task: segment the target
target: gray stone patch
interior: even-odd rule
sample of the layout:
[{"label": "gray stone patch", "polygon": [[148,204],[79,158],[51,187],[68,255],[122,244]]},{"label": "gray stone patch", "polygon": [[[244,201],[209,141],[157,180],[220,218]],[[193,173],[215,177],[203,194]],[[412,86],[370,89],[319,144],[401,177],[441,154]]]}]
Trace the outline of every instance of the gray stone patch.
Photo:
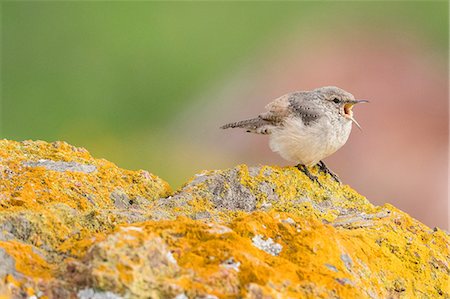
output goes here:
[{"label": "gray stone patch", "polygon": [[94,199],[95,199],[95,196],[91,194],[88,194],[83,196],[94,206],[98,206],[97,205]]},{"label": "gray stone patch", "polygon": [[8,231],[0,231],[0,241],[6,241],[10,240],[15,239],[15,236]]},{"label": "gray stone patch", "polygon": [[0,214],[0,231],[9,236],[13,236],[17,239],[23,241],[27,241],[30,237],[36,233],[36,224],[31,222],[26,216],[24,211],[20,213],[2,216],[4,215]]},{"label": "gray stone patch", "polygon": [[206,174],[202,173],[200,174],[196,174],[194,180],[188,185],[195,185],[205,182],[208,178],[208,176]]},{"label": "gray stone patch", "polygon": [[115,207],[119,209],[126,209],[130,207],[130,199],[126,193],[123,190],[117,189],[110,194],[110,198],[113,202]]},{"label": "gray stone patch", "polygon": [[266,176],[270,176],[272,173],[273,172],[272,169],[268,168],[267,167],[264,171],[263,175]]},{"label": "gray stone patch", "polygon": [[374,214],[367,214],[363,212],[358,213],[344,213],[341,210],[341,215],[333,221],[332,225],[336,227],[341,227],[349,229],[355,228],[368,227],[375,225],[375,220],[384,218],[390,215],[391,211],[387,210],[384,210]]},{"label": "gray stone patch", "polygon": [[340,257],[347,269],[350,271],[353,265],[353,262],[350,256],[349,255],[344,253],[345,254],[341,254]]},{"label": "gray stone patch", "polygon": [[81,290],[77,293],[77,297],[80,299],[122,299],[123,297],[117,294],[110,292],[95,291],[95,290],[91,288],[88,288]]},{"label": "gray stone patch", "polygon": [[[216,211],[224,210],[252,212],[257,209],[264,210],[272,208],[274,203],[279,201],[279,196],[275,191],[276,186],[268,180],[263,180],[256,185],[257,190],[254,191],[241,182],[242,177],[239,167],[225,171],[210,171],[201,173],[197,175],[172,197],[168,197],[160,200],[155,204],[163,209],[170,209],[174,207],[184,207],[191,199],[196,200],[200,197],[208,199],[213,204]],[[251,177],[263,178],[272,172],[271,168],[253,167],[248,168],[250,178]],[[264,201],[258,199],[256,194],[265,194]],[[197,217],[197,215],[185,215],[192,217]],[[211,213],[213,218],[215,213]],[[192,197],[195,193],[195,198]]]},{"label": "gray stone patch", "polygon": [[15,264],[15,260],[2,248],[0,248],[0,278],[3,279],[7,274],[11,274],[15,275],[16,273]]},{"label": "gray stone patch", "polygon": [[269,203],[265,201],[260,205],[260,210],[268,211],[269,210],[272,208],[272,203]]},{"label": "gray stone patch", "polygon": [[229,176],[219,175],[213,176],[208,182],[208,186],[213,196],[212,201],[216,208],[226,210],[242,210],[248,212],[254,211],[256,208],[256,204],[257,200],[254,194],[253,194],[245,187],[241,183],[236,169],[230,170]]},{"label": "gray stone patch", "polygon": [[350,279],[346,278],[337,278],[335,279],[339,284],[344,285],[354,285],[354,284]]},{"label": "gray stone patch", "polygon": [[275,202],[279,200],[279,196],[276,193],[274,189],[273,184],[266,182],[261,182],[258,187],[259,191],[267,196],[267,199],[270,201]]},{"label": "gray stone patch", "polygon": [[139,196],[132,198],[130,198],[126,192],[119,188],[117,188],[110,194],[110,198],[116,208],[121,209],[144,209],[152,204],[151,203],[148,199]]},{"label": "gray stone patch", "polygon": [[95,165],[86,164],[82,164],[74,162],[55,161],[51,160],[42,159],[37,161],[26,161],[22,164],[27,167],[43,167],[48,170],[62,172],[68,171],[72,172],[76,172],[91,173],[97,170]]},{"label": "gray stone patch", "polygon": [[172,253],[173,252],[168,251],[166,254],[166,257],[169,262],[173,264],[178,265],[177,261],[174,257]]},{"label": "gray stone patch", "polygon": [[283,220],[281,220],[282,223],[286,223],[291,225],[295,225],[296,224],[294,220],[291,218],[289,217]]},{"label": "gray stone patch", "polygon": [[263,236],[259,235],[257,235],[252,238],[252,244],[259,249],[264,251],[274,256],[277,256],[281,253],[282,249],[282,245],[274,242],[272,238],[269,238],[266,240],[263,239]]},{"label": "gray stone patch", "polygon": [[162,220],[168,220],[173,219],[172,215],[168,212],[163,210],[152,210],[154,211],[150,211],[149,215],[149,219],[157,221]]},{"label": "gray stone patch", "polygon": [[207,219],[211,219],[211,214],[207,211],[201,211],[203,212],[198,212],[193,214],[191,217],[192,219],[196,220]]},{"label": "gray stone patch", "polygon": [[338,269],[334,266],[330,264],[324,264],[326,267],[334,272],[338,272]]},{"label": "gray stone patch", "polygon": [[259,167],[250,167],[248,168],[249,174],[251,177],[255,177],[259,175],[260,171],[261,168]]},{"label": "gray stone patch", "polygon": [[174,196],[170,196],[166,198],[162,198],[158,199],[157,203],[156,203],[159,210],[164,209],[172,209],[176,207],[183,207],[187,206],[188,201],[192,200],[192,196],[190,194],[186,193],[182,193]]},{"label": "gray stone patch", "polygon": [[[184,192],[178,194],[164,198],[160,198],[156,201],[152,202],[149,201],[144,205],[152,208],[145,209],[149,211],[151,219],[156,220],[164,220],[173,219],[180,215],[187,216],[192,218],[201,216],[203,215],[192,215],[194,214],[189,207],[188,202],[192,200],[192,195],[188,193],[182,193]],[[180,211],[176,212],[172,212],[175,207],[184,208]]]}]

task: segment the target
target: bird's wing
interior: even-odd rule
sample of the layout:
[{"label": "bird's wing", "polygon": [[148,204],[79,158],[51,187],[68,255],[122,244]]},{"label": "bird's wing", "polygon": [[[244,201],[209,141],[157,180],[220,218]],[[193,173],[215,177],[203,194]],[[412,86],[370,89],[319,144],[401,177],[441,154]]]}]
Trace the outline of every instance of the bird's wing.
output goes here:
[{"label": "bird's wing", "polygon": [[294,116],[300,118],[305,126],[309,126],[317,121],[323,113],[320,113],[320,107],[317,106],[317,100],[314,95],[309,92],[298,92],[296,93],[292,93],[289,99],[289,108]]},{"label": "bird's wing", "polygon": [[274,124],[276,124],[280,123],[291,113],[290,108],[289,95],[285,95],[276,99],[270,103],[265,107],[267,111],[263,113],[260,114],[259,117],[264,120],[268,121]]},{"label": "bird's wing", "polygon": [[317,109],[315,105],[315,101],[311,99],[309,92],[295,92],[283,96],[277,99],[270,103],[266,106],[267,112],[260,114],[259,117],[263,119],[271,122],[274,124],[281,124],[288,117],[300,117],[305,125],[309,125],[314,122],[318,119],[320,114]]}]

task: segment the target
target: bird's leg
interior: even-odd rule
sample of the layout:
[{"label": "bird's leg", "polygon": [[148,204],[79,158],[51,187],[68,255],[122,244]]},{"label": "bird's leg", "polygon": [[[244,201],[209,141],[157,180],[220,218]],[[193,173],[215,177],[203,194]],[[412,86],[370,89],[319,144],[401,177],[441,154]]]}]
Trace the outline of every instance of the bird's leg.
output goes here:
[{"label": "bird's leg", "polygon": [[313,175],[308,169],[305,165],[301,164],[298,164],[296,167],[302,172],[310,179],[314,182],[316,182],[320,185],[321,185],[319,181],[318,182],[318,177]]},{"label": "bird's leg", "polygon": [[330,175],[335,181],[341,184],[342,183],[338,176],[327,167],[323,161],[319,161],[318,165],[320,170],[321,171],[325,173]]}]

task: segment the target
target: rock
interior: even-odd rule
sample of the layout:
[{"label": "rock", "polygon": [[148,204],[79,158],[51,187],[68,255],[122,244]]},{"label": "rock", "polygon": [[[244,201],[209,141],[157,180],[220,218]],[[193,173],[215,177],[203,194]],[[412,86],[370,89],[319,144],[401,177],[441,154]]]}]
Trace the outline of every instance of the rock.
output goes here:
[{"label": "rock", "polygon": [[78,292],[77,295],[79,299],[120,299],[124,298],[116,294],[109,292],[96,292],[95,290],[91,289],[83,289]]},{"label": "rock", "polygon": [[[85,149],[75,147],[63,142],[48,143],[40,141],[29,141],[19,142],[0,140],[0,276],[4,279],[8,274],[15,279],[25,279],[29,285],[32,280],[50,279],[55,276],[63,262],[78,254],[85,255],[72,246],[79,243],[83,246],[89,246],[89,241],[97,233],[111,231],[121,223],[130,223],[151,219],[146,207],[159,198],[168,196],[171,192],[169,185],[159,178],[144,171],[132,171],[121,169],[110,162],[92,158]],[[120,189],[120,200],[127,198],[127,202],[118,204],[114,199]]]},{"label": "rock", "polygon": [[256,247],[274,256],[278,256],[280,253],[282,249],[282,245],[279,244],[274,242],[270,237],[266,240],[265,241],[261,235],[257,235],[252,238],[252,244]]},{"label": "rock", "polygon": [[312,172],[319,177],[322,186],[312,182],[294,167],[249,167],[242,165],[226,170],[206,171],[196,176],[174,194],[166,183],[148,172],[123,170],[108,161],[93,159],[86,151],[64,143],[26,142],[21,143],[3,140],[0,146],[0,295],[18,298],[199,298],[449,298],[450,252],[450,236],[440,229],[432,230],[391,205],[376,206],[347,186],[340,185],[314,168]]}]

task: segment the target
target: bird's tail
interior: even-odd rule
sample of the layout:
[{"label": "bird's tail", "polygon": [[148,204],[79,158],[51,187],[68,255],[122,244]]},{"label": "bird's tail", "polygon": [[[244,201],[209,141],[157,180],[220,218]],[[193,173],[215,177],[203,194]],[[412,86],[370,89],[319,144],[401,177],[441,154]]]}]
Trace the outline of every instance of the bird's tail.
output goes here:
[{"label": "bird's tail", "polygon": [[244,128],[248,132],[256,133],[261,134],[269,134],[268,126],[271,124],[269,122],[259,117],[254,118],[231,123],[226,124],[220,127],[221,129],[236,128]]},{"label": "bird's tail", "polygon": [[243,120],[241,121],[229,123],[224,125],[220,127],[221,129],[236,128],[247,128],[253,126],[254,126],[262,119],[258,118],[253,118],[251,119]]}]

